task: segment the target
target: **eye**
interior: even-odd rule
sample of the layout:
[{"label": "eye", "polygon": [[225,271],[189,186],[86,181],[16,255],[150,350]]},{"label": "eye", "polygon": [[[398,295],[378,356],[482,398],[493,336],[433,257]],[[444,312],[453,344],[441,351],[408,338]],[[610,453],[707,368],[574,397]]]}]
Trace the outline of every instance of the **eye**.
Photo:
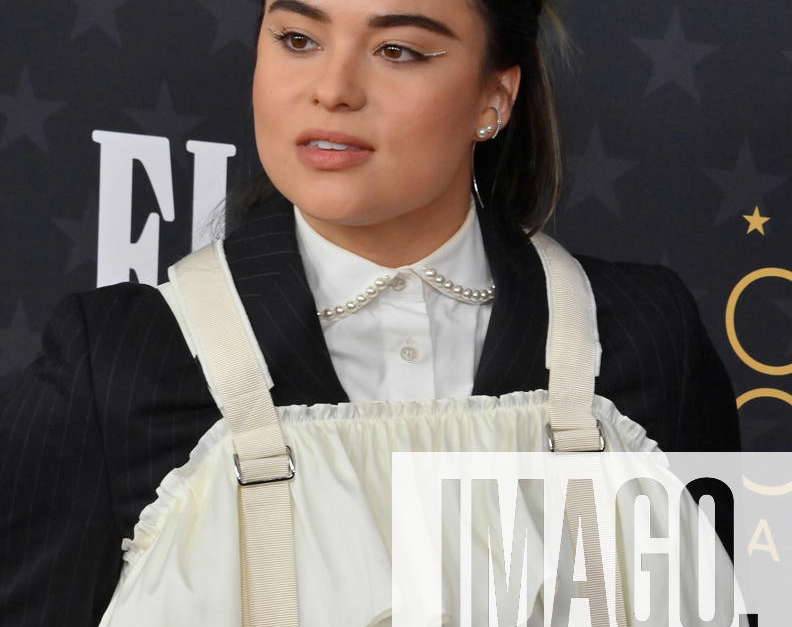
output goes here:
[{"label": "eye", "polygon": [[278,41],[287,51],[301,53],[309,48],[299,46],[293,47],[289,45],[289,41],[306,43],[314,40],[309,37],[300,33],[292,31],[277,32],[269,29],[276,41]]},{"label": "eye", "polygon": [[[427,55],[416,51],[406,46],[398,44],[388,43],[378,48],[377,52],[385,52],[382,56],[391,62],[397,64],[412,62],[419,62],[428,61],[432,54]],[[277,32],[268,28],[274,39],[280,43],[287,51],[298,54],[312,50],[308,45],[309,41],[315,43],[310,37],[295,31],[289,31]],[[405,52],[408,57],[405,61],[404,57]]]},{"label": "eye", "polygon": [[403,60],[403,55],[395,56],[385,55],[385,58],[393,62],[400,63],[406,63],[412,61],[428,61],[429,56],[418,52],[408,47],[397,44],[385,44],[379,48],[378,51],[388,51],[400,53],[407,52],[411,57],[407,61]]}]

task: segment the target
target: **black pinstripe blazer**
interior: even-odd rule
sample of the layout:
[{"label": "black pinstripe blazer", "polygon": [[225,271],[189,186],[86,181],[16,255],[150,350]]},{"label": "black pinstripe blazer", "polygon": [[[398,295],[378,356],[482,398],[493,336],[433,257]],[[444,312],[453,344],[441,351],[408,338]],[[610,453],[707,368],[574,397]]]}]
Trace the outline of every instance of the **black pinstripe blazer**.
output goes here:
[{"label": "black pinstripe blazer", "polygon": [[[201,435],[221,416],[209,393],[198,363],[192,358],[169,309],[155,287],[122,283],[64,297],[57,305],[42,335],[42,352],[24,371],[17,386],[0,399],[0,626],[96,626],[112,595],[121,566],[120,539],[130,536],[142,508],[156,498],[155,489],[168,471],[183,464]],[[594,289],[604,359],[595,392],[611,399],[622,412],[643,425],[664,450],[740,450],[738,422],[731,383],[703,327],[693,298],[675,273],[663,266],[609,262],[579,255]],[[344,402],[348,399],[334,371],[297,247],[291,203],[281,196],[226,238],[225,249],[232,274],[276,385],[272,391],[276,405]],[[544,366],[547,306],[542,264],[530,243],[510,251],[485,211],[479,210],[485,248],[498,289],[472,393],[492,395],[547,387],[548,374]]]}]

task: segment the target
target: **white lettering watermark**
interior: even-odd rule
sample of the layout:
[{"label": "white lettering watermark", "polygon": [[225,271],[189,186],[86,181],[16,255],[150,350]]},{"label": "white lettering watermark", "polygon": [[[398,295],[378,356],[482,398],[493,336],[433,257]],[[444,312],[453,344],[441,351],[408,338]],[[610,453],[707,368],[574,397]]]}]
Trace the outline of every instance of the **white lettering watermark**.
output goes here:
[{"label": "white lettering watermark", "polygon": [[394,627],[437,626],[585,626],[593,624],[697,627],[748,626],[748,614],[760,614],[764,624],[784,624],[789,612],[784,606],[792,575],[788,565],[792,549],[773,540],[773,529],[792,529],[792,495],[780,489],[792,472],[792,454],[698,453],[395,452],[392,458],[392,598]]}]

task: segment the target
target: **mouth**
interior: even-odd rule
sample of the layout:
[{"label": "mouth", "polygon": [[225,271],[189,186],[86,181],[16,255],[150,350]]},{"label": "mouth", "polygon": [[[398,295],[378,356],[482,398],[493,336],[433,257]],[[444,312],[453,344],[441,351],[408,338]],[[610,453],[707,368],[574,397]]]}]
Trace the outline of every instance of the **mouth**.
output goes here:
[{"label": "mouth", "polygon": [[361,138],[338,132],[318,129],[309,129],[301,133],[297,140],[297,146],[308,146],[314,148],[323,150],[344,151],[373,151],[374,149],[372,145]]},{"label": "mouth", "polygon": [[310,143],[296,146],[298,156],[302,163],[313,170],[339,170],[362,165],[366,163],[372,158],[374,151],[355,147],[332,145],[327,148],[323,140],[316,140],[318,144]]}]

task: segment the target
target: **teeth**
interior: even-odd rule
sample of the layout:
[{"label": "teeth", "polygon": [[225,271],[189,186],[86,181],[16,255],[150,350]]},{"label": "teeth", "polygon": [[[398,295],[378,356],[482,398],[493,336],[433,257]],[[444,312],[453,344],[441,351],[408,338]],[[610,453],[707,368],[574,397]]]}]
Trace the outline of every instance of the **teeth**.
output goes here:
[{"label": "teeth", "polygon": [[343,144],[337,144],[332,142],[320,140],[315,140],[310,142],[310,145],[318,147],[322,149],[339,150],[346,150],[351,149],[351,147]]}]

